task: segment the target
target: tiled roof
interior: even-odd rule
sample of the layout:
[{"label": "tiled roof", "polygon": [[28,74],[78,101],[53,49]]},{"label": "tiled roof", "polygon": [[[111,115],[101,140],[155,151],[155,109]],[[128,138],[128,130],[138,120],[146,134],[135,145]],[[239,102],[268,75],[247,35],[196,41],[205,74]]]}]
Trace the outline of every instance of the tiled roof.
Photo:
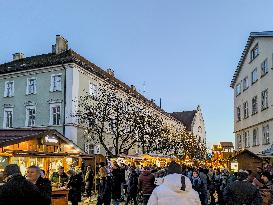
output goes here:
[{"label": "tiled roof", "polygon": [[129,86],[93,63],[89,61],[71,49],[70,49],[59,54],[50,53],[34,56],[24,58],[6,63],[0,65],[0,75],[3,74],[11,73],[19,71],[28,70],[50,66],[60,65],[70,63],[74,63],[80,66],[108,82],[109,82],[128,93],[129,93],[133,96],[142,100],[147,104],[158,110],[164,114],[168,114],[153,102],[154,101],[149,100],[141,94]]},{"label": "tiled roof", "polygon": [[243,64],[245,60],[247,54],[251,46],[251,45],[255,38],[260,37],[273,37],[273,31],[265,31],[263,32],[251,32],[248,39],[245,47],[243,51],[240,59],[232,79],[230,86],[232,88],[234,88],[235,84],[241,70]]},{"label": "tiled roof", "polygon": [[175,112],[171,113],[171,117],[172,116],[181,122],[186,126],[186,130],[191,131],[191,128],[194,117],[197,111],[195,110],[191,111],[187,111],[179,112]]}]

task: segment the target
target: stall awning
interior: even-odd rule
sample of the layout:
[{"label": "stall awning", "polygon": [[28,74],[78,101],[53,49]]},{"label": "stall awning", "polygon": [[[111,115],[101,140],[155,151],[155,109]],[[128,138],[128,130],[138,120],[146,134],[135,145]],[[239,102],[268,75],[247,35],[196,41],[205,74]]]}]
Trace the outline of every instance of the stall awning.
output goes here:
[{"label": "stall awning", "polygon": [[83,150],[70,140],[57,131],[53,129],[39,128],[19,128],[17,129],[0,129],[0,148],[20,143],[26,141],[36,139],[41,140],[45,138],[46,137],[48,137],[47,140],[52,140],[48,142],[50,143],[55,140],[51,138],[49,136],[53,136],[57,138],[74,147],[81,156],[88,156]]}]

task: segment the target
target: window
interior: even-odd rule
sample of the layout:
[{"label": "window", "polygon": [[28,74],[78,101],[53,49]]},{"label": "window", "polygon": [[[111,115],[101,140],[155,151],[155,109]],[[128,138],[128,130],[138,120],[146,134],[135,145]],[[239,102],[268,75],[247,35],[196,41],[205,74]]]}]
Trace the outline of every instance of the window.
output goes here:
[{"label": "window", "polygon": [[237,108],[237,121],[241,121],[241,109],[239,105]]},{"label": "window", "polygon": [[12,128],[13,126],[13,108],[4,108],[4,117],[3,124],[3,128]]},{"label": "window", "polygon": [[4,97],[10,97],[14,96],[14,81],[6,81],[5,84]]},{"label": "window", "polygon": [[244,117],[245,119],[249,117],[248,106],[248,102],[246,102],[248,101],[244,102],[243,107],[244,105]]},{"label": "window", "polygon": [[28,128],[29,127],[35,126],[36,110],[37,109],[33,106],[27,106],[26,109],[26,120],[25,124]]},{"label": "window", "polygon": [[254,48],[251,50],[250,57],[250,61],[252,61],[259,55],[259,51],[258,44],[256,44]]},{"label": "window", "polygon": [[50,104],[50,125],[60,125],[61,115],[61,107],[60,103],[55,103],[57,104]]},{"label": "window", "polygon": [[249,87],[248,78],[249,77],[245,77],[243,80],[243,90],[245,90]]},{"label": "window", "polygon": [[256,68],[252,71],[251,76],[251,81],[253,85],[258,79],[257,72],[257,68]]},{"label": "window", "polygon": [[261,67],[261,76],[263,76],[267,74],[268,72],[268,60],[266,59],[262,62]]},{"label": "window", "polygon": [[26,94],[36,94],[36,78],[31,78],[27,80],[27,85]]},{"label": "window", "polygon": [[247,132],[244,132],[244,143],[245,147],[250,147],[249,133],[249,131],[245,131]]},{"label": "window", "polygon": [[51,75],[51,82],[50,91],[52,92],[61,91],[61,75],[63,74],[55,74]]},{"label": "window", "polygon": [[268,89],[267,89],[263,91],[262,90],[261,97],[261,110],[264,110],[268,108]]},{"label": "window", "polygon": [[89,143],[85,143],[85,152],[88,154],[94,154],[94,144]]},{"label": "window", "polygon": [[253,146],[258,146],[259,145],[258,132],[258,128],[254,128],[256,129],[253,129]]},{"label": "window", "polygon": [[257,100],[257,96],[254,96],[252,99],[252,115],[255,115],[258,111],[258,105]]},{"label": "window", "polygon": [[93,84],[94,83],[89,83],[89,94],[94,97],[97,97],[98,93],[98,90],[97,85]]},{"label": "window", "polygon": [[263,141],[264,146],[265,145],[270,143],[269,136],[269,125],[268,124],[264,126],[263,126],[262,131]]},{"label": "window", "polygon": [[242,139],[241,135],[237,135],[237,140],[238,144],[236,145],[238,145],[238,149],[241,149],[242,147]]},{"label": "window", "polygon": [[241,84],[240,83],[236,85],[236,96],[238,96],[241,92]]}]

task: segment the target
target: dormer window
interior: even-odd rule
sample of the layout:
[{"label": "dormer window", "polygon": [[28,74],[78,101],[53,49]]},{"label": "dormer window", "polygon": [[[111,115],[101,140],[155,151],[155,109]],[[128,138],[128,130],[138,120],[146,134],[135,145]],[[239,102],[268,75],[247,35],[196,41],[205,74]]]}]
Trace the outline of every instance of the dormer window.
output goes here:
[{"label": "dormer window", "polygon": [[250,61],[252,61],[259,55],[259,51],[258,44],[256,44],[254,48],[251,50],[250,57]]}]

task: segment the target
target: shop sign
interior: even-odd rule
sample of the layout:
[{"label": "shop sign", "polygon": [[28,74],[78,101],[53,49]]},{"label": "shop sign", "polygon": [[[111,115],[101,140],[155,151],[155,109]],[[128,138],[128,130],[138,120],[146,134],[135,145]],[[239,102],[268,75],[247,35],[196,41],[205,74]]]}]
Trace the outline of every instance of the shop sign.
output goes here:
[{"label": "shop sign", "polygon": [[59,144],[59,140],[56,138],[58,137],[46,135],[43,139],[42,137],[41,143],[45,145],[57,146]]}]

